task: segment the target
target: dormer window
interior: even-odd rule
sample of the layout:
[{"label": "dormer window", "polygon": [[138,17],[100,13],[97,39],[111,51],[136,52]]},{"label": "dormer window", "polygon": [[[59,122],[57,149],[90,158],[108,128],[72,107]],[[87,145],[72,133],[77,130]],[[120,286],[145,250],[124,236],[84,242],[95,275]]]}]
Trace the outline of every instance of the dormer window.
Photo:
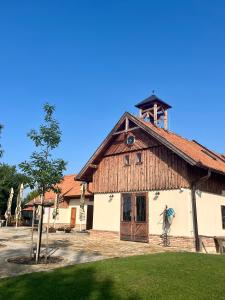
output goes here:
[{"label": "dormer window", "polygon": [[136,154],[136,164],[141,164],[142,162],[142,154],[143,153],[139,152],[137,153]]},{"label": "dormer window", "polygon": [[124,158],[124,164],[125,166],[129,166],[130,164],[130,156],[129,155],[125,155]]}]

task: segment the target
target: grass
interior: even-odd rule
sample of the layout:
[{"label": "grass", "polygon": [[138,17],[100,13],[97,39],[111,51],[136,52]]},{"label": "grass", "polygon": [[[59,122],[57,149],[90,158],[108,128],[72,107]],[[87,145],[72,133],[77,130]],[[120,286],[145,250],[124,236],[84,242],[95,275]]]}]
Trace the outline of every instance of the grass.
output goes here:
[{"label": "grass", "polygon": [[0,299],[9,300],[25,300],[29,299],[36,300],[58,299],[101,300],[109,300],[113,299],[118,300],[127,299],[131,300],[148,299],[225,299],[225,256],[218,256],[188,253],[161,253],[156,254],[123,258],[119,259],[114,259],[62,268],[49,272],[44,272],[36,273],[10,278],[0,280]]}]

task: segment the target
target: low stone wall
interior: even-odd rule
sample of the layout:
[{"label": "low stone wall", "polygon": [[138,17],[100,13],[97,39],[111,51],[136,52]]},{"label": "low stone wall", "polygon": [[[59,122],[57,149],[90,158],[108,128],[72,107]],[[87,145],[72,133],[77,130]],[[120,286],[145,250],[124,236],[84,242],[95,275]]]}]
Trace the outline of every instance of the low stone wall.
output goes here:
[{"label": "low stone wall", "polygon": [[[195,239],[191,237],[177,236],[168,236],[168,248],[172,248],[175,250],[195,252]],[[214,237],[212,237],[200,236],[200,242],[201,252],[206,253],[216,253],[217,251],[217,245],[215,244]],[[92,230],[90,230],[90,236],[99,238],[120,240],[120,233],[116,231],[93,230]],[[149,244],[154,246],[159,246],[165,248],[164,240],[163,236],[159,235],[149,235]]]},{"label": "low stone wall", "polygon": [[[179,237],[169,236],[168,238],[169,246],[177,250],[195,251],[195,247],[194,238],[186,237]],[[119,240],[120,238],[120,233],[115,231],[92,230],[90,230],[90,231],[90,235],[94,237],[109,239],[114,239]],[[164,244],[163,237],[159,235],[149,235],[149,244],[164,247]]]},{"label": "low stone wall", "polygon": [[[72,226],[68,223],[56,223],[55,226],[56,230],[57,229],[61,227],[68,227]],[[86,228],[86,224],[82,224],[80,228],[80,224],[76,224],[75,227],[72,228],[78,230],[82,229],[80,230],[85,230]],[[50,222],[49,227],[53,227],[54,225],[55,224],[51,223]],[[43,223],[43,226],[46,227],[47,227],[47,223]]]},{"label": "low stone wall", "polygon": [[[167,239],[167,243],[168,247],[171,247],[177,250],[195,251],[195,242],[194,238],[189,237],[177,236],[168,236]],[[160,246],[165,247],[166,242],[164,241],[165,237],[158,235],[150,235],[149,238],[149,243],[151,244]]]},{"label": "low stone wall", "polygon": [[[56,223],[55,226],[56,229],[60,227],[67,227],[71,225],[68,223]],[[49,227],[53,227],[55,225],[53,223],[49,223]],[[47,227],[47,223],[43,223],[43,226],[46,227]]]}]

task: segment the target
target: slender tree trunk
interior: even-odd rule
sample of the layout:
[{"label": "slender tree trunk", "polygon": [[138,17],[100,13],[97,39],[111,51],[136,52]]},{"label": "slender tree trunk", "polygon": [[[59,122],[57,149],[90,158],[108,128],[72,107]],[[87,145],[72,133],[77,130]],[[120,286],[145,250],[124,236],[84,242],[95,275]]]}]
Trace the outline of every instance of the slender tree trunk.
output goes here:
[{"label": "slender tree trunk", "polygon": [[38,226],[38,237],[36,253],[36,262],[37,264],[40,258],[41,243],[42,237],[43,220],[43,193],[41,196],[41,209],[39,221]]},{"label": "slender tree trunk", "polygon": [[58,204],[58,192],[55,197],[54,209],[55,217],[54,215],[53,226],[54,230],[56,226],[56,220],[57,214],[56,216]]},{"label": "slender tree trunk", "polygon": [[34,225],[35,211],[35,205],[33,206],[32,221],[32,226],[31,241],[31,245],[30,254],[30,258],[32,258],[33,252],[33,241],[34,229]]},{"label": "slender tree trunk", "polygon": [[48,219],[47,223],[46,238],[46,252],[45,263],[47,263],[48,254],[48,250],[49,246],[48,248],[49,241],[48,237],[49,239],[49,229],[50,215],[50,206],[48,209]]}]

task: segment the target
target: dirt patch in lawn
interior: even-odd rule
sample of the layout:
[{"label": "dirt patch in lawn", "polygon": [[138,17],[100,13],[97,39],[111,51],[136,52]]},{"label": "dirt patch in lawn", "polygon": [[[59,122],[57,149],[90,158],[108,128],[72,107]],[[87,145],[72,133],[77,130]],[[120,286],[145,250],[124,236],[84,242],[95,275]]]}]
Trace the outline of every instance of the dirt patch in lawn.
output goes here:
[{"label": "dirt patch in lawn", "polygon": [[[36,262],[34,258],[32,258],[25,256],[20,256],[16,257],[12,257],[6,260],[8,261],[6,262],[18,264],[31,265],[36,265]],[[41,257],[38,263],[39,264],[57,264],[62,261],[63,261],[63,258],[58,256],[53,256],[55,257],[49,257],[48,256],[47,261],[45,257]]]}]

